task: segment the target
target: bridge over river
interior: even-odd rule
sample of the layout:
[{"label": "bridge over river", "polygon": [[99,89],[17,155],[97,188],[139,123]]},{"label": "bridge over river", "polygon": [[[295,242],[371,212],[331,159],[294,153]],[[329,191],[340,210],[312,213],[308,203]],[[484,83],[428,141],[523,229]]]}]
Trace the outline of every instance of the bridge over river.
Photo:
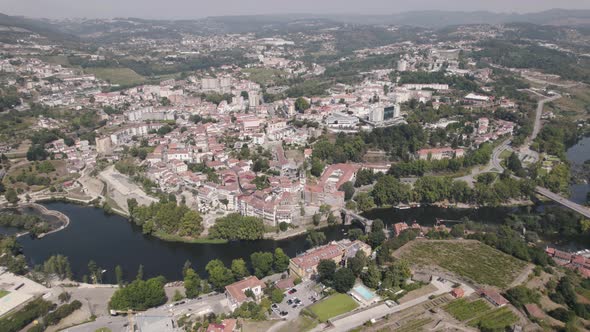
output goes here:
[{"label": "bridge over river", "polygon": [[356,220],[358,222],[363,225],[365,233],[367,233],[371,232],[373,221],[373,220],[368,219],[354,212],[344,208],[341,208],[341,213],[344,217],[344,224],[347,225],[353,224],[351,223]]}]

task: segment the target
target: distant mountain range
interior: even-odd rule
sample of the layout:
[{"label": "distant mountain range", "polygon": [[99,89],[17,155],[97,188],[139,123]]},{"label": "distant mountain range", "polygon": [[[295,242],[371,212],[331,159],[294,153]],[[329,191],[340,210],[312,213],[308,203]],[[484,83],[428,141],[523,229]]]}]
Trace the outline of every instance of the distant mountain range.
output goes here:
[{"label": "distant mountain range", "polygon": [[76,41],[93,33],[108,32],[114,25],[120,33],[128,28],[144,26],[149,34],[150,28],[157,25],[159,30],[163,26],[176,33],[185,31],[214,33],[219,32],[231,33],[251,31],[256,32],[271,29],[289,28],[289,30],[305,27],[309,28],[318,27],[322,28],[334,24],[395,25],[403,25],[430,28],[439,28],[456,25],[480,24],[527,23],[542,25],[569,26],[590,26],[590,10],[572,10],[554,9],[542,12],[521,14],[513,13],[498,13],[483,11],[470,12],[450,11],[415,11],[396,14],[378,15],[348,15],[340,14],[328,15],[306,14],[260,15],[246,16],[226,16],[210,17],[192,20],[147,20],[135,18],[117,19],[67,20],[59,22],[45,19],[36,19],[0,14],[0,27],[14,27],[34,32],[54,40]]},{"label": "distant mountain range", "polygon": [[520,14],[516,13],[497,13],[486,11],[465,12],[455,11],[416,11],[387,15],[333,15],[323,16],[337,21],[350,23],[375,24],[384,24],[407,25],[424,27],[439,28],[451,25],[482,24],[525,23],[530,23],[542,25],[590,25],[590,10],[575,10],[554,9],[541,12]]}]

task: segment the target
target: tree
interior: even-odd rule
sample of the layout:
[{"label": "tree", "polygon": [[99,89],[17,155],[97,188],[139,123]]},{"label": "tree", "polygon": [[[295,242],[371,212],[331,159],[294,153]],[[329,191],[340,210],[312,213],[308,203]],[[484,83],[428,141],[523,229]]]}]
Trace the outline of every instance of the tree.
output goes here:
[{"label": "tree", "polygon": [[120,288],[121,287],[123,286],[123,271],[121,266],[119,265],[118,264],[115,268],[115,271],[116,281]]},{"label": "tree", "polygon": [[346,201],[350,200],[354,196],[355,190],[354,186],[352,182],[349,181],[342,184],[339,189],[340,191],[344,191],[345,195],[344,199]]},{"label": "tree", "polygon": [[402,184],[399,180],[394,177],[389,175],[386,175],[379,178],[372,191],[371,194],[373,197],[375,202],[378,206],[387,205],[395,205],[401,202],[407,202],[410,197],[410,190],[408,185]]},{"label": "tree", "polygon": [[355,256],[348,259],[347,262],[347,267],[349,267],[355,276],[359,276],[366,265],[367,261],[367,257],[363,250],[358,250],[355,255]]},{"label": "tree", "polygon": [[137,280],[143,280],[144,276],[144,266],[141,264],[140,263],[136,277]]},{"label": "tree", "polygon": [[371,228],[372,232],[383,231],[385,227],[384,222],[380,219],[374,219]]},{"label": "tree", "polygon": [[70,301],[69,300],[71,299],[71,294],[65,291],[61,293],[60,293],[58,297],[58,298],[61,303],[65,303]]},{"label": "tree", "polygon": [[264,233],[264,224],[261,219],[253,217],[243,216],[237,213],[233,213],[216,220],[215,224],[209,230],[209,234],[211,238],[218,238],[232,240],[254,240],[261,239]]},{"label": "tree", "polygon": [[310,108],[311,106],[308,101],[304,98],[302,97],[300,97],[296,99],[295,104],[295,108],[298,112],[303,113],[303,111],[304,111]]},{"label": "tree", "polygon": [[349,230],[348,235],[349,239],[353,241],[360,239],[364,234],[363,230],[362,230],[358,228],[353,228]]},{"label": "tree", "polygon": [[357,194],[354,199],[357,203],[357,206],[359,210],[364,211],[368,211],[374,208],[375,206],[374,200],[373,197],[368,194],[364,192],[360,192],[362,193]]},{"label": "tree", "polygon": [[270,297],[272,302],[275,303],[281,303],[283,300],[285,296],[282,290],[278,289],[279,288],[275,288],[271,291],[271,295]]},{"label": "tree", "polygon": [[328,240],[323,232],[319,232],[314,230],[310,230],[306,238],[306,243],[311,247],[312,247],[318,246],[323,244]]},{"label": "tree", "polygon": [[372,184],[375,178],[375,176],[373,170],[369,169],[362,169],[357,172],[356,180],[355,178],[354,188],[355,187],[360,187],[366,185]]},{"label": "tree", "polygon": [[279,228],[281,232],[287,231],[289,227],[289,223],[285,222],[280,222],[279,224]]},{"label": "tree", "polygon": [[202,218],[198,212],[190,210],[183,215],[180,221],[180,225],[178,231],[180,236],[198,237],[200,235],[204,228],[202,225]]},{"label": "tree", "polygon": [[128,285],[115,291],[109,302],[109,308],[116,310],[145,310],[149,308],[161,305],[165,303],[167,299],[164,289],[165,279],[164,277],[156,277],[145,281],[140,279],[135,280]]},{"label": "tree", "polygon": [[185,294],[187,298],[195,298],[199,295],[201,283],[201,280],[197,274],[194,269],[190,268],[185,271],[184,280]]},{"label": "tree", "polygon": [[363,282],[367,287],[375,289],[378,288],[379,284],[381,281],[381,272],[375,263],[370,263],[367,270],[363,275],[362,273],[362,278],[361,278]]},{"label": "tree", "polygon": [[386,238],[385,234],[382,229],[377,231],[372,231],[368,236],[368,241],[372,248],[376,248],[380,246],[385,240]]},{"label": "tree", "polygon": [[8,202],[12,204],[14,204],[18,203],[19,199],[19,198],[14,188],[8,188],[5,193],[5,197]]},{"label": "tree", "polygon": [[88,269],[90,273],[90,276],[94,284],[95,283],[101,283],[102,281],[102,269],[97,265],[95,261],[91,260],[90,260],[88,264]]},{"label": "tree", "polygon": [[256,297],[253,291],[251,291],[253,290],[249,288],[245,290],[244,293],[247,297],[252,299],[253,300],[257,299],[256,298]]},{"label": "tree", "polygon": [[453,237],[457,238],[464,237],[465,233],[465,225],[463,224],[455,224],[451,229],[450,233]]},{"label": "tree", "polygon": [[525,175],[526,175],[522,166],[522,164],[518,156],[515,152],[512,152],[510,156],[507,158],[506,163],[507,168],[513,172],[518,176],[521,177]]},{"label": "tree", "polygon": [[317,269],[319,278],[319,282],[320,281],[324,283],[330,283],[333,279],[337,266],[335,262],[333,260],[329,260],[321,259],[318,264]]},{"label": "tree", "polygon": [[311,164],[311,169],[310,171],[313,176],[320,177],[323,172],[325,165],[321,160],[317,158],[313,158]]},{"label": "tree", "polygon": [[328,214],[327,221],[329,225],[334,225],[337,221],[337,220],[336,216],[332,213],[331,212]]},{"label": "tree", "polygon": [[234,281],[234,278],[231,270],[225,267],[224,263],[218,259],[216,259],[211,261],[206,265],[205,269],[208,273],[209,277],[209,282],[218,290],[222,290],[226,286],[230,284]]},{"label": "tree", "polygon": [[182,273],[183,277],[185,276],[188,269],[192,268],[192,263],[187,259],[184,264],[183,266]]},{"label": "tree", "polygon": [[127,204],[130,215],[134,215],[133,214],[134,209],[138,206],[138,203],[136,199],[134,198],[129,198],[131,199],[127,199]]},{"label": "tree", "polygon": [[247,276],[249,276],[249,272],[247,268],[246,263],[243,259],[233,259],[231,265],[231,270],[233,275],[236,280],[239,280]]},{"label": "tree", "polygon": [[46,274],[50,275],[54,275],[63,280],[67,278],[70,279],[72,278],[72,274],[70,265],[69,261],[67,257],[62,255],[53,255],[43,263],[43,270]]},{"label": "tree", "polygon": [[356,278],[353,273],[349,268],[344,267],[336,271],[333,276],[333,285],[334,289],[340,293],[345,293],[349,291],[355,284]]},{"label": "tree", "polygon": [[276,248],[274,254],[274,271],[277,272],[283,272],[287,270],[289,266],[289,262],[290,258],[284,252],[281,248]]},{"label": "tree", "polygon": [[321,220],[321,214],[317,213],[315,213],[312,217],[312,221],[315,226],[318,226],[320,224]]},{"label": "tree", "polygon": [[184,297],[181,292],[177,289],[176,289],[173,296],[172,301],[175,302],[182,300]]},{"label": "tree", "polygon": [[254,274],[259,278],[262,278],[272,273],[273,263],[273,254],[266,252],[255,252],[250,257],[252,266],[254,270]]}]

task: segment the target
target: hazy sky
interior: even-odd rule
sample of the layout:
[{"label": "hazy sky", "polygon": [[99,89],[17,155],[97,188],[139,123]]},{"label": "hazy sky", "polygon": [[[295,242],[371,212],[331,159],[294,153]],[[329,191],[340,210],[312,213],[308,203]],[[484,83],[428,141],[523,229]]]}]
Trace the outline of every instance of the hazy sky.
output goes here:
[{"label": "hazy sky", "polygon": [[299,13],[315,13],[319,14],[336,13],[386,14],[414,10],[427,10],[431,9],[446,10],[462,10],[466,11],[481,10],[487,10],[501,12],[534,12],[554,8],[579,9],[590,9],[590,0],[410,0],[257,0],[0,0],[0,13],[37,17],[59,18],[76,17],[99,18],[122,17],[165,18],[196,18],[208,16],[255,14]]}]

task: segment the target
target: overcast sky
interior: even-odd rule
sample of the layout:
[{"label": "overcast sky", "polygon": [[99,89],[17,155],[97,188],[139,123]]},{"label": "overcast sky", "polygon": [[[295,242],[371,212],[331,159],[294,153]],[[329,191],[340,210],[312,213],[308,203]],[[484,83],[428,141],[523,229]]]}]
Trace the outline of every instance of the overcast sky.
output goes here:
[{"label": "overcast sky", "polygon": [[579,9],[590,9],[590,0],[410,0],[253,0],[0,0],[0,12],[12,15],[22,15],[32,17],[62,18],[73,17],[100,18],[124,17],[159,18],[197,18],[211,16],[255,14],[306,13],[328,14],[333,13],[388,14],[414,10],[461,10],[465,11],[486,10],[501,12],[535,12],[554,8]]}]

